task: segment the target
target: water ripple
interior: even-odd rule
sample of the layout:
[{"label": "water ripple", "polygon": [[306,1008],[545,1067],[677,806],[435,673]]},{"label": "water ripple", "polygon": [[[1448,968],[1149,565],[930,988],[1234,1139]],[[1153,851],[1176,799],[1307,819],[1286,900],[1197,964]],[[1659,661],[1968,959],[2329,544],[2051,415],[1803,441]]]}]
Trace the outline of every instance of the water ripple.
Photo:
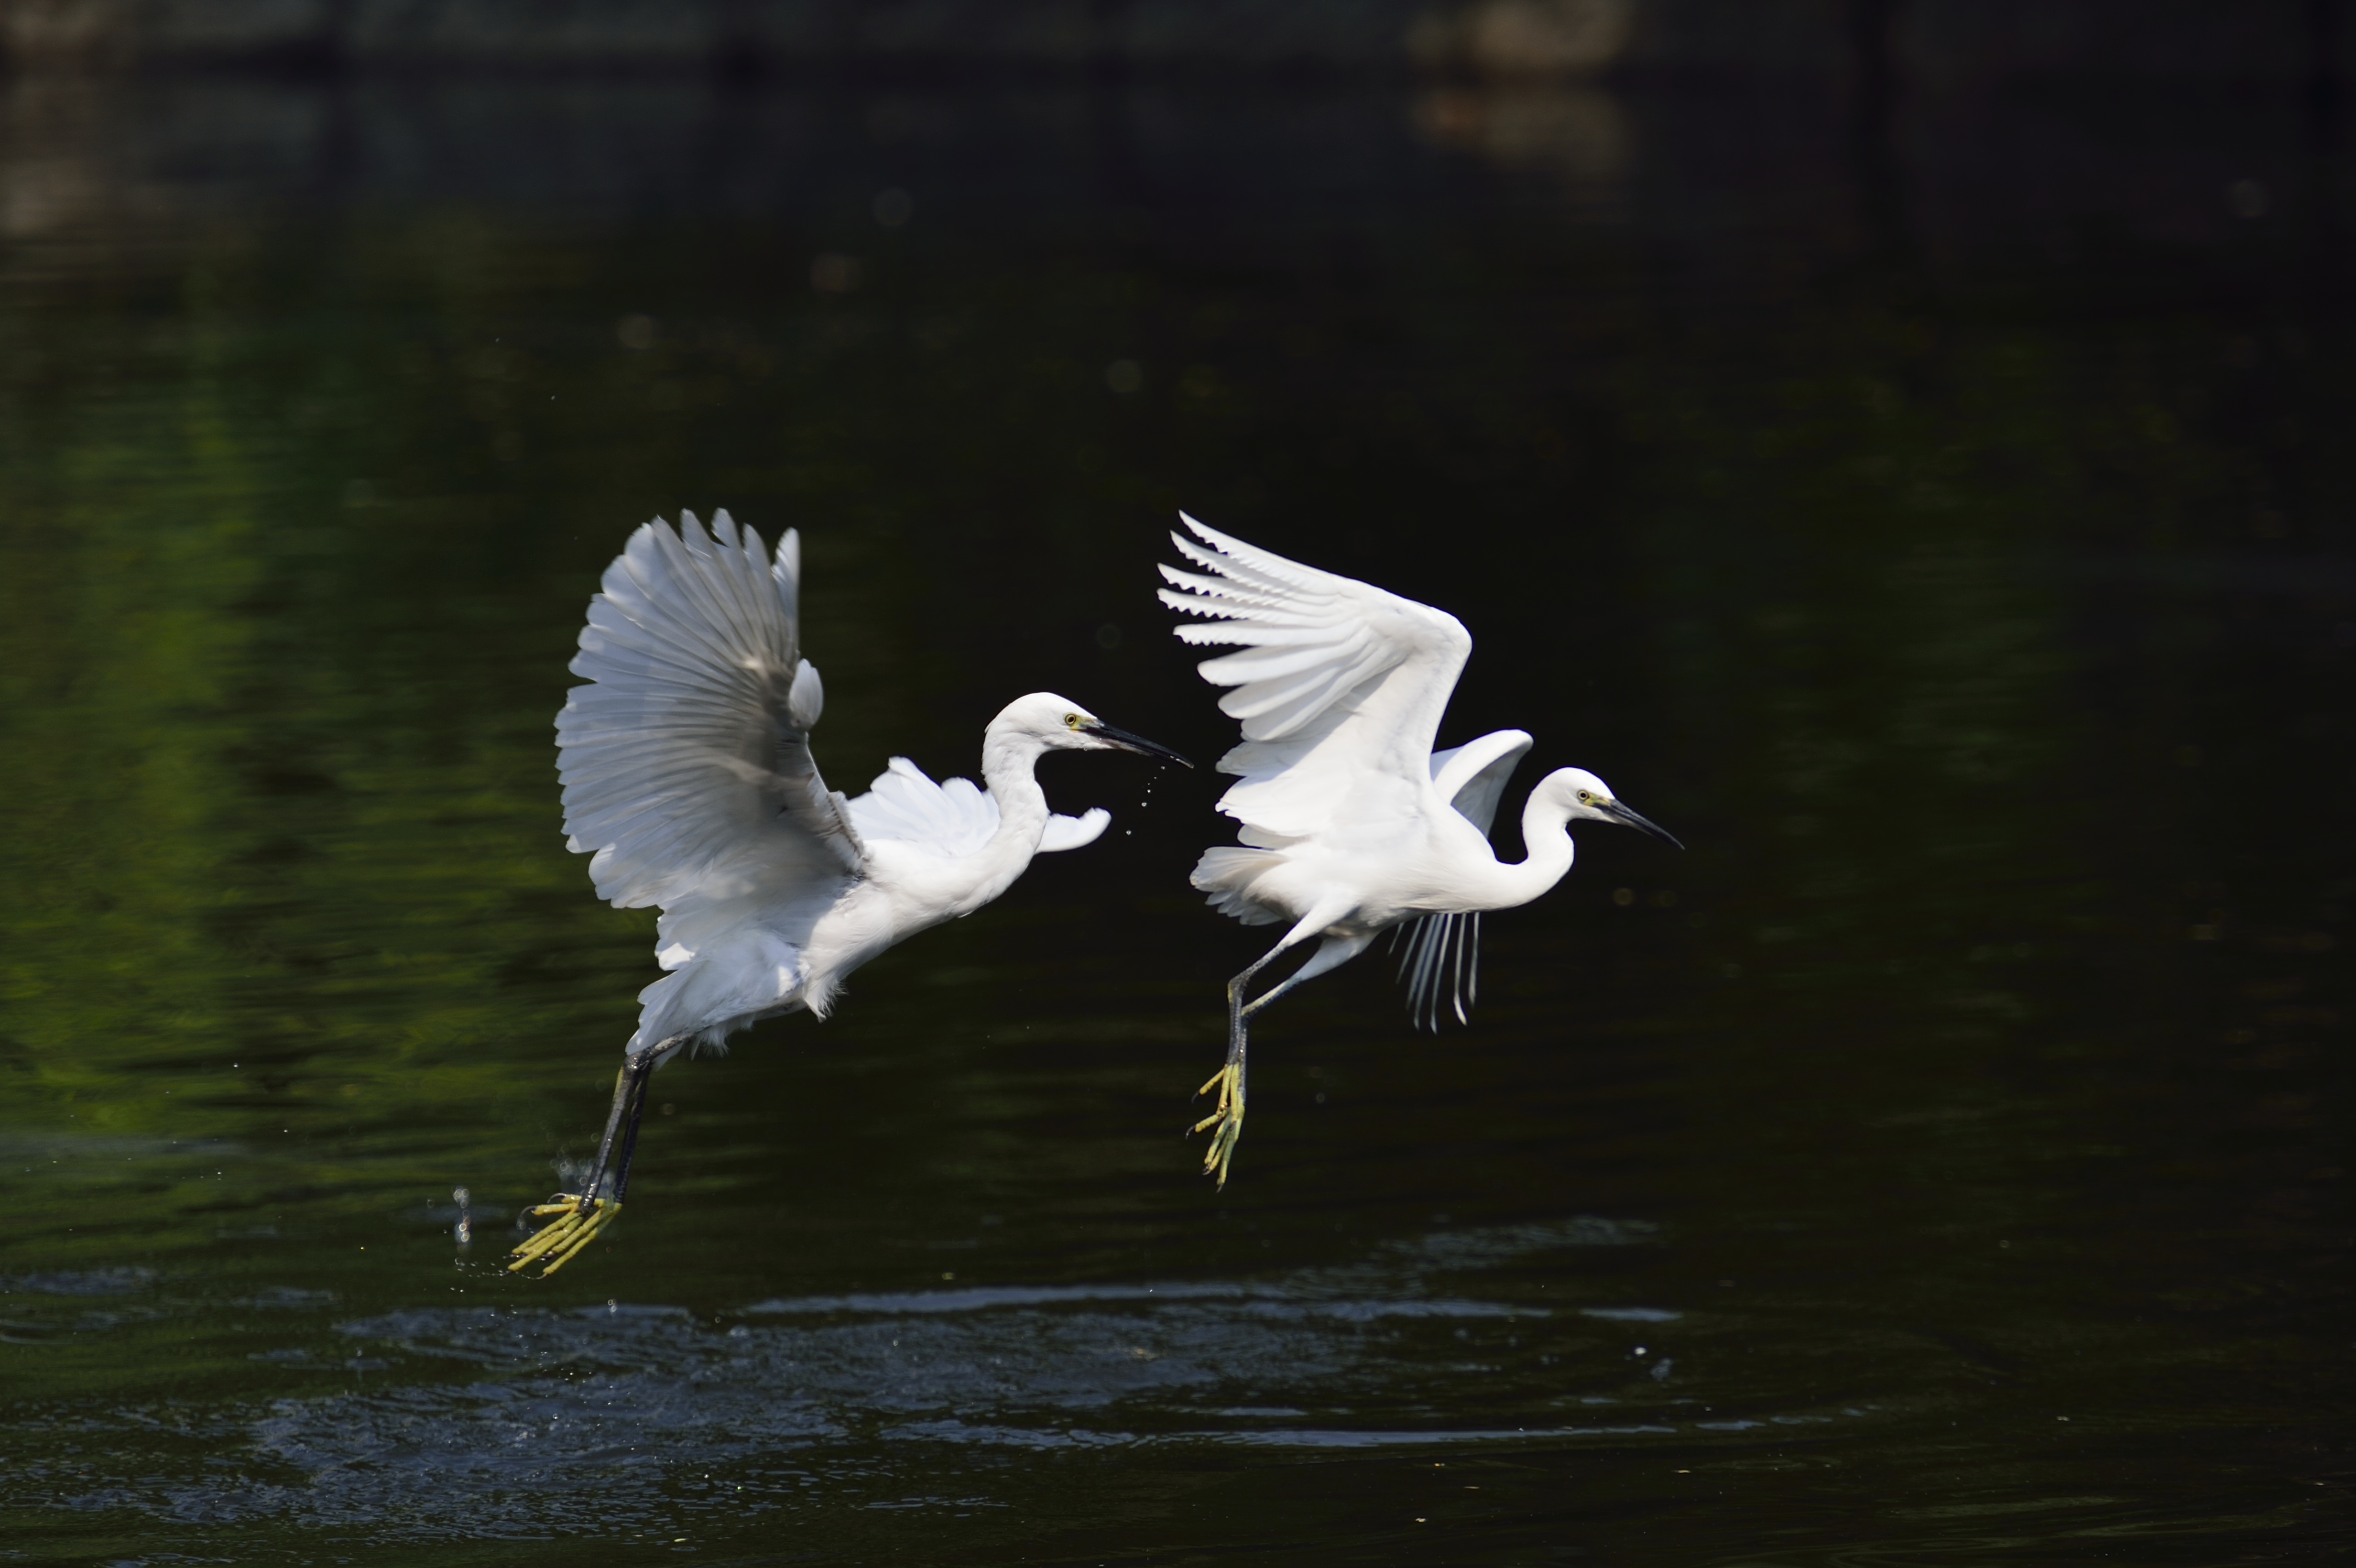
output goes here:
[{"label": "water ripple", "polygon": [[[1336,1449],[1694,1440],[1811,1416],[1751,1411],[1751,1419],[1714,1418],[1610,1325],[1669,1326],[1685,1315],[1665,1307],[1530,1304],[1518,1285],[1484,1275],[1561,1248],[1625,1245],[1650,1239],[1644,1228],[1585,1218],[1549,1225],[1450,1232],[1377,1246],[1363,1258],[1259,1279],[999,1285],[764,1299],[716,1321],[663,1303],[575,1308],[411,1307],[335,1322],[324,1348],[284,1346],[252,1354],[291,1373],[341,1371],[352,1384],[208,1413],[201,1427],[236,1439],[237,1460],[196,1466],[134,1451],[134,1433],[156,1431],[156,1413],[129,1409],[95,1424],[116,1431],[123,1463],[150,1462],[143,1479],[18,1473],[16,1499],[73,1508],[128,1508],[177,1520],[229,1522],[274,1518],[419,1534],[497,1538],[566,1531],[571,1492],[594,1484],[605,1520],[675,1511],[677,1477],[728,1476],[737,1506],[756,1507],[780,1471],[873,1463],[879,1444],[1028,1451],[1221,1445]],[[243,1308],[322,1307],[328,1296],[276,1289],[241,1298]],[[1564,1405],[1614,1405],[1611,1423],[1566,1422]],[[1458,1424],[1469,1403],[1492,1418],[1478,1428]]]}]

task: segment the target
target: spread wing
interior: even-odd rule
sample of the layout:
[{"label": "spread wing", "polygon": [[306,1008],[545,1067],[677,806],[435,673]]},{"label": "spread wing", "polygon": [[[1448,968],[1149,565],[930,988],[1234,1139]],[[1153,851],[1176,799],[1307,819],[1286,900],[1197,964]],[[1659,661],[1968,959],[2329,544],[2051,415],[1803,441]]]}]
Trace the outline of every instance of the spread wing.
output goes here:
[{"label": "spread wing", "polygon": [[[866,841],[896,840],[946,859],[977,853],[999,828],[1000,812],[993,796],[961,776],[937,784],[909,759],[895,756],[873,782],[869,794],[849,800],[847,808],[859,834]],[[1038,850],[1047,852],[1078,848],[1098,838],[1109,820],[1108,813],[1096,807],[1078,818],[1059,815],[1050,816]]]},{"label": "spread wing", "polygon": [[1220,699],[1221,709],[1240,720],[1245,741],[1224,756],[1218,767],[1243,779],[1223,797],[1219,808],[1245,823],[1244,842],[1264,844],[1312,834],[1344,814],[1408,813],[1431,784],[1430,754],[1440,718],[1472,645],[1463,626],[1449,614],[1364,583],[1302,565],[1225,536],[1182,514],[1182,520],[1204,543],[1172,535],[1182,555],[1210,575],[1162,567],[1170,584],[1159,596],[1174,608],[1213,619],[1181,624],[1175,634],[1188,644],[1242,644],[1242,651],[1206,660],[1198,668],[1207,681],[1234,688]]},{"label": "spread wing", "polygon": [[1534,740],[1527,732],[1512,730],[1493,732],[1465,745],[1431,754],[1429,763],[1436,790],[1486,837],[1491,830],[1505,785],[1521,758],[1530,751]]},{"label": "spread wing", "polygon": [[676,533],[659,518],[638,528],[604,576],[570,669],[591,683],[573,689],[556,724],[569,848],[594,855],[589,869],[598,893],[621,908],[789,896],[860,873],[864,851],[841,796],[827,790],[809,752],[808,734],[823,707],[819,676],[798,651],[798,534],[787,531],[771,563],[757,532],[737,528],[723,510],[708,533],[689,512]]}]

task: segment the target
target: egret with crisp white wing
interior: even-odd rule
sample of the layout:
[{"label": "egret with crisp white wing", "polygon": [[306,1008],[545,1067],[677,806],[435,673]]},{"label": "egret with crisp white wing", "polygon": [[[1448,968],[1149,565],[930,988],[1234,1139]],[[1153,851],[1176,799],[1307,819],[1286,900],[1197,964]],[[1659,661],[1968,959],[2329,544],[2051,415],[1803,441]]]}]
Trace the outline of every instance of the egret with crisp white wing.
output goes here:
[{"label": "egret with crisp white wing", "polygon": [[[1198,541],[1173,533],[1177,549],[1200,572],[1162,566],[1168,605],[1209,619],[1179,624],[1175,635],[1187,644],[1243,645],[1198,667],[1206,681],[1229,688],[1219,707],[1241,723],[1243,740],[1217,766],[1241,779],[1224,795],[1219,809],[1240,821],[1239,847],[1207,849],[1191,877],[1214,907],[1249,925],[1285,924],[1282,940],[1228,983],[1229,1046],[1225,1067],[1197,1093],[1219,1092],[1216,1108],[1193,1130],[1213,1132],[1204,1167],[1223,1187],[1244,1121],[1248,1019],[1279,996],[1357,955],[1385,930],[1397,930],[1412,1018],[1435,1031],[1443,1012],[1465,1022],[1475,996],[1480,914],[1526,904],[1551,888],[1570,868],[1575,852],[1567,824],[1580,818],[1624,824],[1676,845],[1673,836],[1620,803],[1596,774],[1570,767],[1549,773],[1532,790],[1522,814],[1526,859],[1501,862],[1487,838],[1507,777],[1533,742],[1524,731],[1500,731],[1448,751],[1433,751],[1439,725],[1472,643],[1451,615],[1353,580],[1307,567],[1214,531],[1181,513]],[[1298,971],[1255,999],[1246,999],[1250,982],[1279,955],[1313,937],[1323,943]]]},{"label": "egret with crisp white wing", "polygon": [[981,908],[1005,891],[1038,853],[1084,847],[1103,833],[1109,816],[1096,808],[1076,818],[1051,814],[1033,770],[1043,752],[1120,750],[1184,763],[1167,748],[1108,726],[1066,698],[1040,692],[1012,701],[984,730],[981,789],[958,777],[938,784],[901,757],[856,800],[826,788],[808,742],[823,704],[819,675],[798,650],[798,533],[787,530],[772,560],[754,529],[738,528],[723,510],[708,533],[689,512],[676,533],[659,519],[639,528],[605,574],[570,669],[592,683],[573,689],[556,721],[569,848],[586,854],[596,891],[617,907],[660,906],[657,957],[669,976],[647,987],[597,1155],[579,1193],[561,1193],[531,1212],[550,1221],[516,1250],[509,1268],[559,1269],[611,1222],[625,1196],[648,1080],[657,1066],[697,1044],[713,1048],[756,1019],[805,1009],[822,1019],[851,971],[916,933]]}]

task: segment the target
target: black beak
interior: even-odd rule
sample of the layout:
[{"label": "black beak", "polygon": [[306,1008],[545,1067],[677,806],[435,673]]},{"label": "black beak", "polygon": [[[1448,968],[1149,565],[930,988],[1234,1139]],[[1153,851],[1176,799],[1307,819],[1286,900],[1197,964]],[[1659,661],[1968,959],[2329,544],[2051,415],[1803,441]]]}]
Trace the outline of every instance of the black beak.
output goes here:
[{"label": "black beak", "polygon": [[1106,725],[1098,724],[1087,729],[1087,733],[1121,749],[1178,764],[1192,769],[1193,765],[1187,759],[1165,746],[1129,732]]},{"label": "black beak", "polygon": [[1654,837],[1681,849],[1686,848],[1675,836],[1641,815],[1616,801],[1598,803],[1596,808],[1612,820]]}]

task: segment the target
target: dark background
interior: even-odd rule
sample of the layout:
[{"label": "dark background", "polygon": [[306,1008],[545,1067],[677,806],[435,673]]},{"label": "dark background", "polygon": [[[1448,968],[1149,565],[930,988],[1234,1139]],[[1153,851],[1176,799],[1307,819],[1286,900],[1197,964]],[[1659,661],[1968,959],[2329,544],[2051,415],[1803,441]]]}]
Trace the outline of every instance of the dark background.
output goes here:
[{"label": "dark background", "polygon": [[[1304,9],[1280,48],[1239,13],[1140,4],[1087,9],[1081,35],[956,10],[840,12],[816,45],[755,37],[785,6],[665,12],[737,29],[547,54],[604,13],[559,6],[490,48],[503,7],[293,7],[233,46],[198,37],[235,7],[0,9],[16,74],[0,91],[0,752],[8,786],[0,964],[0,1499],[8,1551],[32,1561],[717,1562],[1842,1563],[2316,1561],[2348,1544],[2347,932],[2356,580],[2350,530],[2350,166],[2338,5],[2225,7],[1603,6]],[[1208,762],[1229,733],[1150,593],[1175,512],[1450,608],[1478,641],[1441,743],[1512,723],[1539,740],[1504,816],[1545,767],[1590,765],[1691,850],[1598,830],[1547,900],[1492,920],[1474,1027],[1418,1037],[1376,956],[1304,987],[1256,1030],[1253,1122],[1223,1195],[1176,1136],[1221,1051],[1220,982],[1262,947],[1185,889],[1221,781],[1098,757],[1046,765],[1057,806],[1109,805],[1111,834],[862,970],[833,1019],[783,1019],[663,1074],[626,1220],[545,1285],[500,1275],[510,1215],[590,1149],[649,957],[651,913],[605,909],[561,843],[549,724],[595,573],[639,520],[720,507],[806,538],[808,649],[829,683],[820,763],[854,790],[896,752],[951,773],[1009,696],[1047,687]]]}]

